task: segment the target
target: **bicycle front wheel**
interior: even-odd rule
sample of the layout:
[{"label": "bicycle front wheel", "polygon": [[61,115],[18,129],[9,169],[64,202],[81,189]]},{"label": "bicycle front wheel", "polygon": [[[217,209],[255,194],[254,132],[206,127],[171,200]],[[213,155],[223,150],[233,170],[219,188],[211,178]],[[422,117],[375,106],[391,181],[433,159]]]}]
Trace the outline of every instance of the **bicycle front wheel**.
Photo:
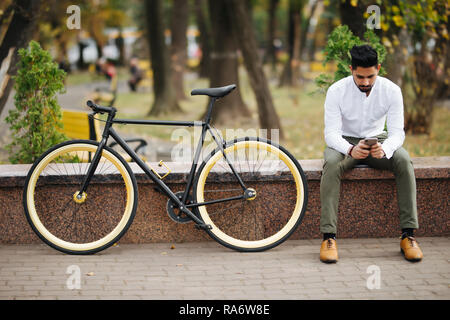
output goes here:
[{"label": "bicycle front wheel", "polygon": [[119,240],[129,227],[134,217],[137,205],[137,185],[136,180],[128,164],[117,152],[107,147],[103,150],[99,163],[87,189],[84,193],[80,194],[81,186],[85,178],[92,159],[98,148],[98,142],[86,140],[76,140],[61,143],[45,152],[33,165],[28,174],[24,189],[23,200],[26,217],[35,233],[46,243],[56,249],[69,254],[92,254],[107,248]]},{"label": "bicycle front wheel", "polygon": [[[305,175],[298,161],[284,148],[268,140],[260,138],[242,138],[226,144],[223,152],[218,148],[202,163],[197,176],[194,188],[195,199],[197,204],[206,203],[197,207],[197,212],[205,224],[209,224],[212,228],[206,230],[212,238],[227,247],[240,251],[262,251],[275,247],[287,239],[295,230],[300,223],[305,213],[307,201],[307,184]],[[217,202],[227,198],[237,198],[245,192],[235,173],[239,176],[247,189],[253,192],[254,196],[223,202]],[[230,167],[229,163],[233,166],[234,170]]]}]

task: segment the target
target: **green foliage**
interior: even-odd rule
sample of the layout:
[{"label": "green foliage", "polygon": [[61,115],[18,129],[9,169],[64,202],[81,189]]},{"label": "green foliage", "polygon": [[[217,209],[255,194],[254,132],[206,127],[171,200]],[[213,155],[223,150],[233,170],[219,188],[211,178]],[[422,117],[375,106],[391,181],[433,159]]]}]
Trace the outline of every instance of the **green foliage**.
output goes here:
[{"label": "green foliage", "polygon": [[[448,79],[450,79],[450,61],[448,57],[449,47],[449,18],[450,2],[446,0],[420,0],[416,1],[406,0],[396,0],[386,5],[381,16],[381,27],[384,32],[383,42],[391,53],[401,50],[404,55],[404,71],[402,75],[402,88],[404,92],[405,108],[405,131],[417,134],[430,133],[432,117],[435,103],[440,99],[445,99],[448,86]],[[404,34],[408,36],[406,41]]]},{"label": "green foliage", "polygon": [[10,126],[12,133],[13,141],[6,148],[11,154],[9,160],[13,163],[32,163],[46,150],[52,146],[67,139],[61,132],[62,126],[61,120],[62,114],[56,98],[56,94],[64,91],[64,79],[66,75],[52,59],[51,55],[40,47],[39,43],[31,41],[28,48],[19,50],[20,59],[17,76],[15,76],[15,87],[16,93],[14,97],[16,109],[10,110],[6,121]]},{"label": "green foliage", "polygon": [[[359,45],[368,44],[376,50],[378,54],[378,60],[380,64],[385,60],[386,54],[386,48],[381,44],[380,40],[372,30],[369,30],[364,33],[364,40],[362,40],[353,34],[346,25],[342,25],[335,28],[328,38],[324,51],[325,56],[324,65],[334,60],[337,64],[337,69],[333,75],[327,74],[320,74],[315,80],[319,92],[326,93],[327,89],[335,82],[352,74],[348,66],[351,65],[351,60],[350,49],[355,45]],[[385,70],[381,67],[379,75],[385,75]]]},{"label": "green foliage", "polygon": [[417,1],[403,0],[396,0],[395,2],[385,6],[385,10],[381,16],[381,28],[386,31],[392,28],[397,29],[406,29],[412,37],[413,42],[419,42],[430,37],[435,38],[443,37],[447,40],[449,39],[447,23],[448,19],[449,2],[446,0],[421,0]]}]

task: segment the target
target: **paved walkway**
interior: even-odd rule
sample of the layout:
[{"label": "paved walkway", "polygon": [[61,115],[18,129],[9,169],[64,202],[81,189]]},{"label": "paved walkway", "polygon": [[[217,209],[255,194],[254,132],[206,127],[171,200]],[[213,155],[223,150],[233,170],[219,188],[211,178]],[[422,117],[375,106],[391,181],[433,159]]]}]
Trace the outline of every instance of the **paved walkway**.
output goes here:
[{"label": "paved walkway", "polygon": [[260,253],[241,253],[230,250],[214,242],[190,243],[165,244],[118,245],[93,256],[75,256],[65,255],[42,244],[30,245],[0,245],[0,299],[224,299],[274,299],[450,299],[450,238],[419,238],[419,242],[426,258],[421,263],[411,263],[404,260],[400,252],[398,239],[338,239],[340,261],[335,265],[325,265],[318,260],[319,240],[291,240],[274,249]]}]

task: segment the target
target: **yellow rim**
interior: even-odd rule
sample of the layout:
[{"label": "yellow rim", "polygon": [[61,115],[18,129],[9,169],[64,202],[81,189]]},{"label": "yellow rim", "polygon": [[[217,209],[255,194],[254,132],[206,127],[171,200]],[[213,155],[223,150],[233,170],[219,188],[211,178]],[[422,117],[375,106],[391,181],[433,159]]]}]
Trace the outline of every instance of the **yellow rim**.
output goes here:
[{"label": "yellow rim", "polygon": [[70,144],[57,149],[52,152],[42,159],[35,168],[30,178],[27,190],[27,206],[29,214],[33,224],[40,234],[50,242],[61,248],[74,251],[87,251],[98,248],[110,242],[124,229],[130,217],[135,199],[134,196],[132,180],[125,167],[118,158],[108,151],[104,150],[102,155],[107,159],[112,162],[119,171],[125,182],[127,194],[127,202],[124,214],[116,227],[106,236],[98,240],[88,243],[76,243],[68,242],[58,238],[48,231],[39,218],[34,203],[34,192],[37,181],[42,172],[52,160],[63,153],[85,151],[95,153],[97,146],[81,143],[79,144]]},{"label": "yellow rim", "polygon": [[[233,151],[244,148],[253,148],[265,150],[278,155],[280,160],[284,162],[289,169],[293,176],[295,181],[297,194],[297,199],[295,207],[291,217],[287,223],[280,231],[269,237],[261,240],[251,241],[242,240],[231,237],[220,230],[213,222],[209,216],[205,206],[198,207],[201,216],[204,222],[212,226],[211,232],[217,237],[223,241],[234,246],[244,248],[258,248],[267,246],[276,242],[285,236],[295,225],[298,220],[301,213],[304,199],[304,188],[300,173],[292,160],[280,149],[267,143],[260,141],[242,141],[234,144],[224,150],[226,154]],[[199,177],[198,186],[196,191],[197,197],[197,202],[204,202],[204,189],[205,183],[211,169],[223,156],[222,152],[217,152],[208,160]]]}]

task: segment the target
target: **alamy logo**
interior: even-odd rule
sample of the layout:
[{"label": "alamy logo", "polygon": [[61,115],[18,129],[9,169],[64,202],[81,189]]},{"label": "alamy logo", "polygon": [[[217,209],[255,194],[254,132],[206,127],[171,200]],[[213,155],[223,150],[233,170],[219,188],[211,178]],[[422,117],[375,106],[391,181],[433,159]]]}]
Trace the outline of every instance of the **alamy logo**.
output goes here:
[{"label": "alamy logo", "polygon": [[81,27],[81,22],[80,7],[76,5],[71,5],[67,7],[66,13],[71,15],[67,18],[66,23],[68,30],[78,29],[78,31]]},{"label": "alamy logo", "polygon": [[369,290],[378,289],[380,289],[381,285],[381,271],[379,266],[375,265],[371,265],[367,268],[366,273],[371,275],[367,278],[366,285]]},{"label": "alamy logo", "polygon": [[370,15],[367,20],[366,25],[368,29],[381,29],[380,18],[380,13],[381,11],[379,6],[375,5],[369,5],[366,12]]},{"label": "alamy logo", "polygon": [[69,265],[66,270],[66,274],[70,274],[70,275],[66,281],[66,285],[67,289],[72,290],[77,290],[81,288],[81,271],[79,266],[77,265]]}]

